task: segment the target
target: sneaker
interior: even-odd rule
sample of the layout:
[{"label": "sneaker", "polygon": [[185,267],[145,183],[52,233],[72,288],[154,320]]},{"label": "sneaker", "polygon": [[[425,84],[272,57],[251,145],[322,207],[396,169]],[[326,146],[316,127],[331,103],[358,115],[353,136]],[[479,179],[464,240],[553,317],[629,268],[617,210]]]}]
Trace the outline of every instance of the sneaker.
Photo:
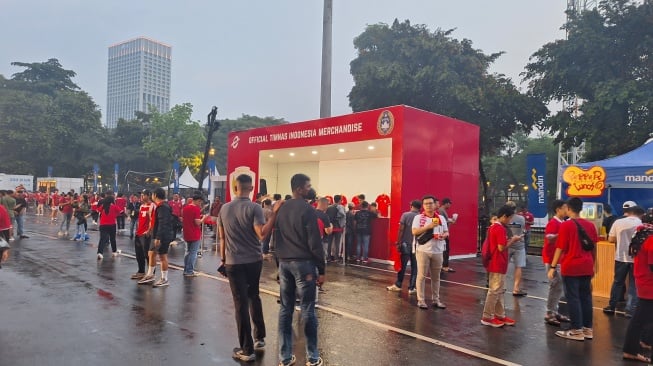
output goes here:
[{"label": "sneaker", "polygon": [[491,318],[482,318],[481,320],[481,324],[484,325],[496,328],[502,327],[505,325],[502,321],[495,317]]},{"label": "sneaker", "polygon": [[292,355],[290,360],[286,361],[287,362],[281,361],[279,362],[279,366],[291,366],[295,364],[296,362],[296,356],[294,355]]},{"label": "sneaker", "polygon": [[30,237],[29,236],[22,234],[24,235],[20,235],[21,240],[22,239],[26,239]]},{"label": "sneaker", "polygon": [[446,309],[446,305],[443,303],[439,301],[436,301],[431,305],[435,308],[442,309]]},{"label": "sneaker", "polygon": [[141,273],[140,272],[132,274],[130,278],[133,280],[138,280],[142,279],[145,275],[145,273]]},{"label": "sneaker", "polygon": [[421,309],[428,309],[428,308],[427,304],[423,301],[418,301],[417,306]]},{"label": "sneaker", "polygon": [[415,295],[417,292],[417,290],[413,288],[414,289],[409,289],[408,292],[409,295]]},{"label": "sneaker", "polygon": [[160,279],[152,285],[154,286],[152,287],[165,287],[169,285],[169,281],[167,279],[163,280],[164,279]]},{"label": "sneaker", "polygon": [[254,350],[263,350],[265,347],[265,341],[262,339],[258,340],[257,339],[254,343]]},{"label": "sneaker", "polygon": [[563,338],[580,341],[584,341],[585,337],[582,329],[569,329],[571,330],[559,331],[555,332],[555,336],[556,335]]},{"label": "sneaker", "polygon": [[314,361],[307,360],[306,365],[307,366],[321,366],[323,365],[323,361],[321,357],[318,357],[318,359]]},{"label": "sneaker", "polygon": [[248,355],[244,353],[242,349],[238,348],[235,348],[232,357],[237,360],[248,362],[251,362],[256,360],[256,355],[253,353]]},{"label": "sneaker", "polygon": [[593,330],[594,329],[590,328],[583,327],[582,329],[584,338],[587,339],[593,339]]},{"label": "sneaker", "polygon": [[117,257],[118,256],[118,252],[112,252],[112,257]]},{"label": "sneaker", "polygon": [[103,255],[100,253],[98,253],[97,256],[97,260],[101,260],[103,259]]},{"label": "sneaker", "polygon": [[154,276],[155,275],[144,275],[141,280],[138,281],[138,284],[149,284],[153,283],[155,279]]},{"label": "sneaker", "polygon": [[502,317],[504,318],[495,317],[500,321],[502,322],[506,325],[509,326],[513,326],[517,323],[516,322],[515,320],[510,318],[506,316]]},{"label": "sneaker", "polygon": [[198,277],[200,275],[199,272],[195,271],[191,272],[193,273],[183,273],[184,277]]},{"label": "sneaker", "polygon": [[607,306],[602,309],[605,314],[607,314],[611,315],[615,314],[615,308],[610,306]]},{"label": "sneaker", "polygon": [[399,292],[401,291],[401,288],[396,286],[396,285],[392,284],[394,285],[388,286],[386,288],[388,291]]},{"label": "sneaker", "polygon": [[367,258],[365,258],[362,262],[362,264],[368,264],[368,262],[369,262]]}]

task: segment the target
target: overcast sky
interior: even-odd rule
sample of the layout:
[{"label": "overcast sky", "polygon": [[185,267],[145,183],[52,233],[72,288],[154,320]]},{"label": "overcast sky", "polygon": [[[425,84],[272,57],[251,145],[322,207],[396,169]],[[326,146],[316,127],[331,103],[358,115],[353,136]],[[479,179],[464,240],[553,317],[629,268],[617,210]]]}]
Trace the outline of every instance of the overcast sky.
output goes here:
[{"label": "overcast sky", "polygon": [[[22,69],[10,66],[13,61],[38,62],[57,57],[65,68],[77,72],[75,82],[93,98],[103,112],[106,108],[107,66],[108,47],[112,44],[139,36],[149,37],[172,46],[172,74],[171,105],[188,102],[194,105],[194,118],[204,121],[213,104],[219,106],[219,118],[236,118],[243,114],[280,117],[292,122],[319,118],[322,15],[324,3],[320,0],[188,0],[121,0],[103,1],[81,0],[0,0],[0,73],[8,77]],[[394,19],[410,20],[412,24],[426,24],[431,30],[456,28],[453,37],[471,39],[475,47],[487,53],[505,51],[491,70],[508,75],[519,85],[519,75],[531,54],[544,44],[565,37],[560,28],[565,19],[566,1],[539,0],[451,1],[429,0],[334,0],[333,21],[333,54],[332,115],[351,113],[347,96],[353,85],[349,64],[356,56],[352,41],[369,24],[392,23]]]}]

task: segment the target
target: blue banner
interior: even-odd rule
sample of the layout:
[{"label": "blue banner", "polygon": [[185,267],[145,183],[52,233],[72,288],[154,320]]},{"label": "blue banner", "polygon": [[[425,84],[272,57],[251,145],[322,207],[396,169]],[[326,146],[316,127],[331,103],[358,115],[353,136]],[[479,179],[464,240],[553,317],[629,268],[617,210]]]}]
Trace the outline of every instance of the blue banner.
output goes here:
[{"label": "blue banner", "polygon": [[213,159],[212,159],[208,161],[209,168],[208,181],[208,191],[210,195],[211,189],[211,177],[215,175],[216,165],[216,161]]},{"label": "blue banner", "polygon": [[114,168],[114,192],[118,193],[118,180],[119,168],[119,164],[117,163],[115,163]]},{"label": "blue banner", "polygon": [[178,161],[174,161],[173,164],[174,183],[173,188],[173,193],[177,194],[178,192],[179,194],[179,185],[180,165]]},{"label": "blue banner", "polygon": [[543,152],[542,154],[528,154],[527,159],[527,172],[528,192],[528,208],[533,215],[537,218],[547,218],[546,186],[545,185],[546,156]]},{"label": "blue banner", "polygon": [[98,192],[98,178],[99,168],[98,164],[94,164],[93,171],[94,180],[93,187],[93,192]]},{"label": "blue banner", "polygon": [[48,166],[47,169],[47,176],[48,178],[52,178],[53,170],[52,166]]}]

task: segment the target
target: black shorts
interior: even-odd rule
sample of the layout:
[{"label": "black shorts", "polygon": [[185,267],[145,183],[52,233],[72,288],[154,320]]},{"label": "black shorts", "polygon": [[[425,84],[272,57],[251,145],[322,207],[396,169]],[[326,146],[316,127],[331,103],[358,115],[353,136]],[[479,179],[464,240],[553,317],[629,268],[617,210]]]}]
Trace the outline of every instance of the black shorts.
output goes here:
[{"label": "black shorts", "polygon": [[172,240],[160,240],[160,244],[157,248],[154,244],[154,240],[153,239],[150,245],[150,250],[155,252],[159,254],[168,254],[169,247]]}]

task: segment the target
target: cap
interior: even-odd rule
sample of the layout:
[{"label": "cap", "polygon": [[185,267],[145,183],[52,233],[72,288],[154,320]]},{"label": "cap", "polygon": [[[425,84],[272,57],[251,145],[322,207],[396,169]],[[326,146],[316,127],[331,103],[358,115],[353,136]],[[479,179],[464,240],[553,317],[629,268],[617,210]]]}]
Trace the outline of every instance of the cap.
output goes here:
[{"label": "cap", "polygon": [[445,204],[451,204],[452,202],[450,198],[444,198],[442,201],[443,206]]},{"label": "cap", "polygon": [[633,201],[627,201],[623,203],[622,208],[626,209],[637,205],[637,203]]}]

